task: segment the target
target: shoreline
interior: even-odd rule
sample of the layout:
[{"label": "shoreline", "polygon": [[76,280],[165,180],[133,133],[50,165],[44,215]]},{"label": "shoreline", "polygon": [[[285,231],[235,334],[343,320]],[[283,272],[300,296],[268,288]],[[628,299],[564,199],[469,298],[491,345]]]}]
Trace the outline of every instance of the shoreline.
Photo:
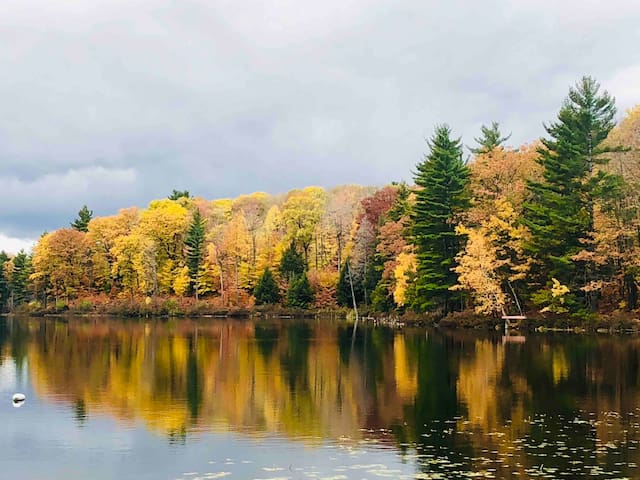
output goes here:
[{"label": "shoreline", "polygon": [[[194,318],[229,319],[286,319],[299,318],[320,319],[324,318],[341,319],[354,319],[353,311],[347,308],[305,309],[274,306],[230,307],[225,308],[189,299],[164,298],[155,300],[151,303],[126,301],[102,302],[96,305],[90,305],[87,300],[80,300],[69,306],[65,304],[63,308],[35,308],[31,306],[0,314],[5,317],[27,316],[48,318],[65,317],[109,317],[169,319]],[[575,333],[640,334],[640,313],[616,311],[608,313],[594,313],[587,318],[532,312],[525,319],[518,321],[517,326],[509,328],[510,333],[556,332]],[[450,330],[465,330],[504,331],[504,322],[501,318],[479,315],[472,311],[456,312],[443,318],[427,313],[423,314],[407,313],[384,313],[374,312],[363,309],[358,320],[365,324],[399,329],[415,327],[432,327]]]}]

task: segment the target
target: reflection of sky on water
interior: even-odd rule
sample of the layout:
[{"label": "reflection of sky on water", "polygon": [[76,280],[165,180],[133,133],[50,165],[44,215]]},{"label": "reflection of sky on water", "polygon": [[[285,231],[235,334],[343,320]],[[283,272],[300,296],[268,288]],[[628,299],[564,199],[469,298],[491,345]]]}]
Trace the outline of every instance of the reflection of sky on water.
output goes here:
[{"label": "reflection of sky on water", "polygon": [[5,391],[9,391],[16,388],[17,383],[17,379],[16,366],[14,361],[10,359],[6,360],[6,358],[0,365],[0,392],[4,393]]}]

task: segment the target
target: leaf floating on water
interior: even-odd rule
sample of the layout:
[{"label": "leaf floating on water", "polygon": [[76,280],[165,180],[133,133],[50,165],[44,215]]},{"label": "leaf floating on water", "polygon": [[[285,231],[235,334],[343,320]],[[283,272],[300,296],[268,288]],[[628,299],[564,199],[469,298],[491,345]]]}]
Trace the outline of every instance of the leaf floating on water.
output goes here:
[{"label": "leaf floating on water", "polygon": [[386,469],[379,469],[367,470],[367,473],[381,477],[394,478],[398,478],[398,475],[402,472],[399,470],[389,470],[385,468]]},{"label": "leaf floating on water", "polygon": [[349,466],[350,469],[374,469],[381,468],[383,469],[387,467],[383,464],[357,464]]}]

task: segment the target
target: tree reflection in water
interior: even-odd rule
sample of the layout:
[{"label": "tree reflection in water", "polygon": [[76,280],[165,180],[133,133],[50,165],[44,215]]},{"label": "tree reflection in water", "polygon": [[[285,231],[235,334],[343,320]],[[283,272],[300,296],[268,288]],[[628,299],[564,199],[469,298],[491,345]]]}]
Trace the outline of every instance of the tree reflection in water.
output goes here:
[{"label": "tree reflection in water", "polygon": [[22,319],[0,319],[0,363],[12,357],[19,370],[26,367],[38,397],[68,405],[80,427],[95,413],[107,413],[122,422],[140,421],[173,443],[186,443],[196,432],[230,430],[251,434],[274,433],[314,445],[326,439],[346,438],[387,445],[413,457],[424,472],[491,471],[498,477],[527,476],[533,472],[586,472],[595,467],[629,476],[637,473],[640,405],[640,340],[636,338],[569,336],[530,336],[524,344],[502,344],[500,337],[469,332],[431,333],[418,329],[400,332],[384,328],[359,327],[352,342],[352,325],[342,321],[262,320],[258,322],[233,320],[128,321],[115,319]]}]

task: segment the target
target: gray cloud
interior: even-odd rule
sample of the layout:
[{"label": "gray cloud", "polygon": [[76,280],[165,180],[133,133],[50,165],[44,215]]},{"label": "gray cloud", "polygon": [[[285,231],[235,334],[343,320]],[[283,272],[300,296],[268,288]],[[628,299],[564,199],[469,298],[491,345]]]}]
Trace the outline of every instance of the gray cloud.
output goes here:
[{"label": "gray cloud", "polygon": [[290,1],[106,0],[83,2],[36,0],[5,0],[0,18],[0,94],[0,235],[34,239],[40,232],[68,224],[83,203],[102,215],[133,204],[142,205],[179,187],[212,199],[258,190],[277,192],[312,184],[329,186],[341,183],[377,184],[407,178],[425,150],[424,140],[437,123],[448,122],[468,145],[482,124],[498,119],[517,145],[543,135],[542,122],[552,120],[570,84],[585,73],[594,75],[618,98],[621,111],[639,102],[640,52],[640,4],[636,0],[543,2],[494,0],[479,2]]}]

